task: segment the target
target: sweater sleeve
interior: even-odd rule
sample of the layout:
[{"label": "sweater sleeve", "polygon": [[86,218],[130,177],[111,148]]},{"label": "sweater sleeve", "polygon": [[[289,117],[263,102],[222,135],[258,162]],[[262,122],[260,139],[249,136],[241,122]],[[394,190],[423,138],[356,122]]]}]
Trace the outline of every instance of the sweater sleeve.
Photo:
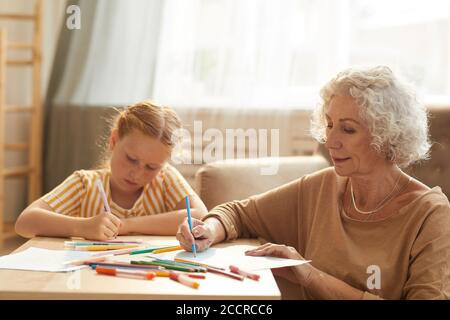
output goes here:
[{"label": "sweater sleeve", "polygon": [[437,205],[431,214],[426,218],[414,243],[411,251],[409,271],[407,280],[403,289],[403,298],[408,299],[450,299],[450,207],[448,203],[444,205]]},{"label": "sweater sleeve", "polygon": [[225,230],[226,236],[226,240],[231,240],[240,237],[257,237],[262,238],[270,242],[287,244],[292,246],[298,244],[300,212],[301,185],[303,178],[301,178],[279,187],[241,201],[233,201],[215,207],[201,220],[205,220],[210,217],[216,217],[222,224]]}]

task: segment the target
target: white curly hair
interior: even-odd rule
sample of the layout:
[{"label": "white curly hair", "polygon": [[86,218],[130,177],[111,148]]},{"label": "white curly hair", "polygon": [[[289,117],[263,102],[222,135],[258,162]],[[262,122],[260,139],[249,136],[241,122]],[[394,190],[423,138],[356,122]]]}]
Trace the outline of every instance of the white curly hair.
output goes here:
[{"label": "white curly hair", "polygon": [[371,146],[378,152],[403,169],[416,161],[428,159],[431,145],[428,130],[428,116],[424,105],[419,102],[414,91],[411,86],[394,75],[389,67],[382,66],[374,67],[353,67],[340,72],[323,87],[320,92],[322,103],[313,111],[311,119],[311,134],[319,142],[323,144],[326,140],[326,123],[325,113],[332,98],[337,95],[345,95],[353,97],[360,107],[360,116],[365,122],[372,136]]}]

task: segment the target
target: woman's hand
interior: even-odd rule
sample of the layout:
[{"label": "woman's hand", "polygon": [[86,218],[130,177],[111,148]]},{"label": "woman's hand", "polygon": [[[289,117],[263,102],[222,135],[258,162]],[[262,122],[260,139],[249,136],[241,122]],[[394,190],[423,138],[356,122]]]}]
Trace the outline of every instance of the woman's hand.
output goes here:
[{"label": "woman's hand", "polygon": [[190,232],[189,225],[187,219],[180,225],[176,234],[176,237],[182,247],[187,251],[192,251],[192,245],[195,241],[196,249],[198,251],[202,251],[208,249],[211,245],[213,243],[214,237],[213,233],[209,225],[198,219],[192,218],[192,233]]},{"label": "woman's hand", "polygon": [[293,259],[300,260],[304,260],[304,258],[299,254],[295,248],[289,246],[270,243],[267,243],[263,245],[251,250],[245,251],[246,255],[253,256],[272,256],[276,257]]},{"label": "woman's hand", "polygon": [[121,224],[122,224],[121,220],[112,214],[106,213],[102,213],[93,217],[92,217],[85,220],[86,222],[83,232],[86,239],[102,241],[113,239],[118,235]]},{"label": "woman's hand", "polygon": [[[263,245],[251,250],[246,251],[246,255],[253,256],[270,256],[300,260],[304,260],[304,258],[299,254],[295,248],[289,246],[270,243],[267,243]],[[300,269],[296,271],[296,267],[285,267],[272,269],[272,273],[276,276],[282,277],[292,282],[302,284],[304,279],[309,274],[310,270],[309,266],[302,265]]]}]

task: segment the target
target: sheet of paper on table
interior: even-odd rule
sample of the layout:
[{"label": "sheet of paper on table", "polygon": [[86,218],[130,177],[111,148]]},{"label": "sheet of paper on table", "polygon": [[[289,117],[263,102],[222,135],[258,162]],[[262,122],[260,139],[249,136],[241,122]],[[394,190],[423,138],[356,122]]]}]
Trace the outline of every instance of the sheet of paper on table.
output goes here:
[{"label": "sheet of paper on table", "polygon": [[178,258],[212,265],[227,268],[231,265],[235,265],[244,270],[254,271],[268,269],[292,266],[301,265],[310,262],[310,260],[298,260],[281,258],[264,256],[260,257],[248,256],[245,255],[245,251],[255,248],[257,246],[243,245],[237,245],[224,248],[210,248],[202,252],[197,252],[195,259],[192,252],[181,251],[177,251],[158,254],[147,254],[146,257],[155,257],[161,259],[171,259]]},{"label": "sheet of paper on table", "polygon": [[33,271],[56,272],[66,272],[78,270],[88,266],[78,266],[64,265],[64,262],[79,259],[85,259],[90,257],[94,254],[92,252],[63,250],[53,250],[31,247],[18,253],[11,254],[0,257],[0,269],[9,269]]}]

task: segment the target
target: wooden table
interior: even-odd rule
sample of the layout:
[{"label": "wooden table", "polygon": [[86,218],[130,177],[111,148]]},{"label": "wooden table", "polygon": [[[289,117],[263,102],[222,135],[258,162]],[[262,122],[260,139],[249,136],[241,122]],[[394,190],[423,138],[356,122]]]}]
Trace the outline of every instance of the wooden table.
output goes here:
[{"label": "wooden table", "polygon": [[[197,289],[187,287],[168,278],[158,277],[152,280],[143,280],[100,275],[88,268],[72,272],[64,273],[40,272],[13,270],[0,270],[0,299],[170,299],[174,300],[185,299],[280,299],[281,295],[273,276],[270,270],[260,271],[261,277],[259,281],[255,281],[248,279],[241,281],[210,273],[206,273],[206,279],[199,280],[201,286]],[[30,240],[14,252],[18,252],[30,247],[36,247],[50,249],[63,249],[66,239],[37,237]],[[146,236],[125,236],[118,239],[131,241],[137,239],[150,242],[156,245],[164,245],[179,244],[174,237]],[[253,239],[242,239],[220,244],[214,247],[227,247],[235,244],[258,245],[257,241]]]}]

